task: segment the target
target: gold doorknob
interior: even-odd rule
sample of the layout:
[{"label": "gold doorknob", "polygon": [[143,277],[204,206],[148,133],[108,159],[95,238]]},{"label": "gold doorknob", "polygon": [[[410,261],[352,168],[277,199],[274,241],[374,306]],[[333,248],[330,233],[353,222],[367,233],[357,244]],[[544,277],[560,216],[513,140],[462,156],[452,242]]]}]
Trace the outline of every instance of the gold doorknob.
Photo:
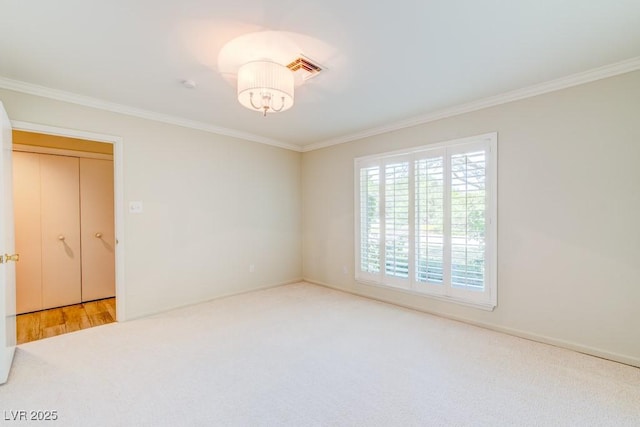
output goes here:
[{"label": "gold doorknob", "polygon": [[4,257],[4,261],[5,263],[11,261],[18,262],[19,260],[19,254],[15,254],[11,255],[5,254]]},{"label": "gold doorknob", "polygon": [[65,236],[63,235],[59,235],[58,238],[58,240],[63,241],[65,240]]},{"label": "gold doorknob", "polygon": [[95,232],[95,236],[96,238],[100,238],[102,237],[102,233],[98,232],[96,234]]}]

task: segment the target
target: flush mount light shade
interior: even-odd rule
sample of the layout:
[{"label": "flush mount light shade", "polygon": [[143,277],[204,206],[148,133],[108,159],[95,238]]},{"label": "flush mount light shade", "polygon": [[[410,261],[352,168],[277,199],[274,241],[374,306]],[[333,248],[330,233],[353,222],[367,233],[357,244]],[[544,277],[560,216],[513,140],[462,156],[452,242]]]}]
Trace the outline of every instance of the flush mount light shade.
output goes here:
[{"label": "flush mount light shade", "polygon": [[294,102],[294,79],[293,72],[287,67],[271,61],[262,60],[249,62],[241,66],[238,71],[237,80],[237,89],[238,101],[244,106],[249,109],[262,111],[264,116],[268,113],[285,111],[292,107]]}]

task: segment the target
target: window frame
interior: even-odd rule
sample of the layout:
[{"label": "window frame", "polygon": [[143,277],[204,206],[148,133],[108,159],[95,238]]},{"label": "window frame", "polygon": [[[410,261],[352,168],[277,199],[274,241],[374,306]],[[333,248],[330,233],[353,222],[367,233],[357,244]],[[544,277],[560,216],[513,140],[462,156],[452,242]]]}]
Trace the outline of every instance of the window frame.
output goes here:
[{"label": "window frame", "polygon": [[[479,135],[361,157],[354,158],[354,205],[355,281],[360,284],[369,285],[460,304],[491,311],[497,306],[497,163],[498,155],[497,144],[498,136],[497,132]],[[452,286],[450,276],[451,262],[451,159],[453,155],[472,152],[479,149],[485,150],[485,220],[484,291],[463,290]],[[416,280],[416,263],[417,258],[415,242],[416,237],[415,228],[415,166],[416,160],[434,158],[440,154],[443,158],[444,222],[449,224],[444,226],[443,262],[444,274],[442,284]],[[385,275],[385,194],[384,190],[385,174],[385,165],[399,161],[408,161],[409,181],[409,276],[405,279]],[[378,167],[380,175],[379,182],[380,256],[380,271],[376,273],[361,272],[361,169]]]}]

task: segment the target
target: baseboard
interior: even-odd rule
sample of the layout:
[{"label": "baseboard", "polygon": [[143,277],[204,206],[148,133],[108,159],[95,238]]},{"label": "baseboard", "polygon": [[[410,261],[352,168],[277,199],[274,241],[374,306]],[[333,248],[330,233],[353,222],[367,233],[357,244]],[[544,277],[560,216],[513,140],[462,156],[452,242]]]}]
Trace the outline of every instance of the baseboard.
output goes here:
[{"label": "baseboard", "polygon": [[593,347],[587,346],[574,342],[521,330],[484,322],[480,322],[462,317],[426,310],[420,307],[397,303],[393,301],[381,298],[372,297],[363,293],[322,282],[306,278],[302,281],[309,283],[329,288],[335,290],[378,301],[402,307],[427,313],[433,315],[461,322],[510,335],[570,350],[589,355],[640,368],[640,358],[616,353]]},{"label": "baseboard", "polygon": [[286,285],[303,282],[303,278],[297,278],[273,284],[264,285],[240,291],[234,292],[223,293],[204,300],[191,302],[173,307],[134,316],[128,316],[124,322],[145,318],[170,311],[208,302],[257,291],[264,290]]}]

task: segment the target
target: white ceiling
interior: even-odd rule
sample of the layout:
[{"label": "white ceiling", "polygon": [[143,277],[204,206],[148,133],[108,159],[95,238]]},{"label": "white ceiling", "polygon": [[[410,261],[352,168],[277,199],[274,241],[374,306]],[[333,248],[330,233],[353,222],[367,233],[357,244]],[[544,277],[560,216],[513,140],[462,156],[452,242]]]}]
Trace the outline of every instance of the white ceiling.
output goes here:
[{"label": "white ceiling", "polygon": [[[240,135],[252,139],[303,148],[341,140],[459,105],[640,56],[640,0],[399,0],[395,1],[295,0],[178,0],[115,0],[102,2],[81,0],[0,1],[0,86],[14,80],[162,114],[222,133]],[[218,70],[218,55],[226,42],[241,35],[262,30],[284,31],[293,36],[302,53],[320,62],[328,70],[297,88],[295,106],[288,111],[263,118],[260,113],[250,111],[237,104],[234,85]],[[198,82],[196,89],[187,89],[180,84],[186,78]]]}]

